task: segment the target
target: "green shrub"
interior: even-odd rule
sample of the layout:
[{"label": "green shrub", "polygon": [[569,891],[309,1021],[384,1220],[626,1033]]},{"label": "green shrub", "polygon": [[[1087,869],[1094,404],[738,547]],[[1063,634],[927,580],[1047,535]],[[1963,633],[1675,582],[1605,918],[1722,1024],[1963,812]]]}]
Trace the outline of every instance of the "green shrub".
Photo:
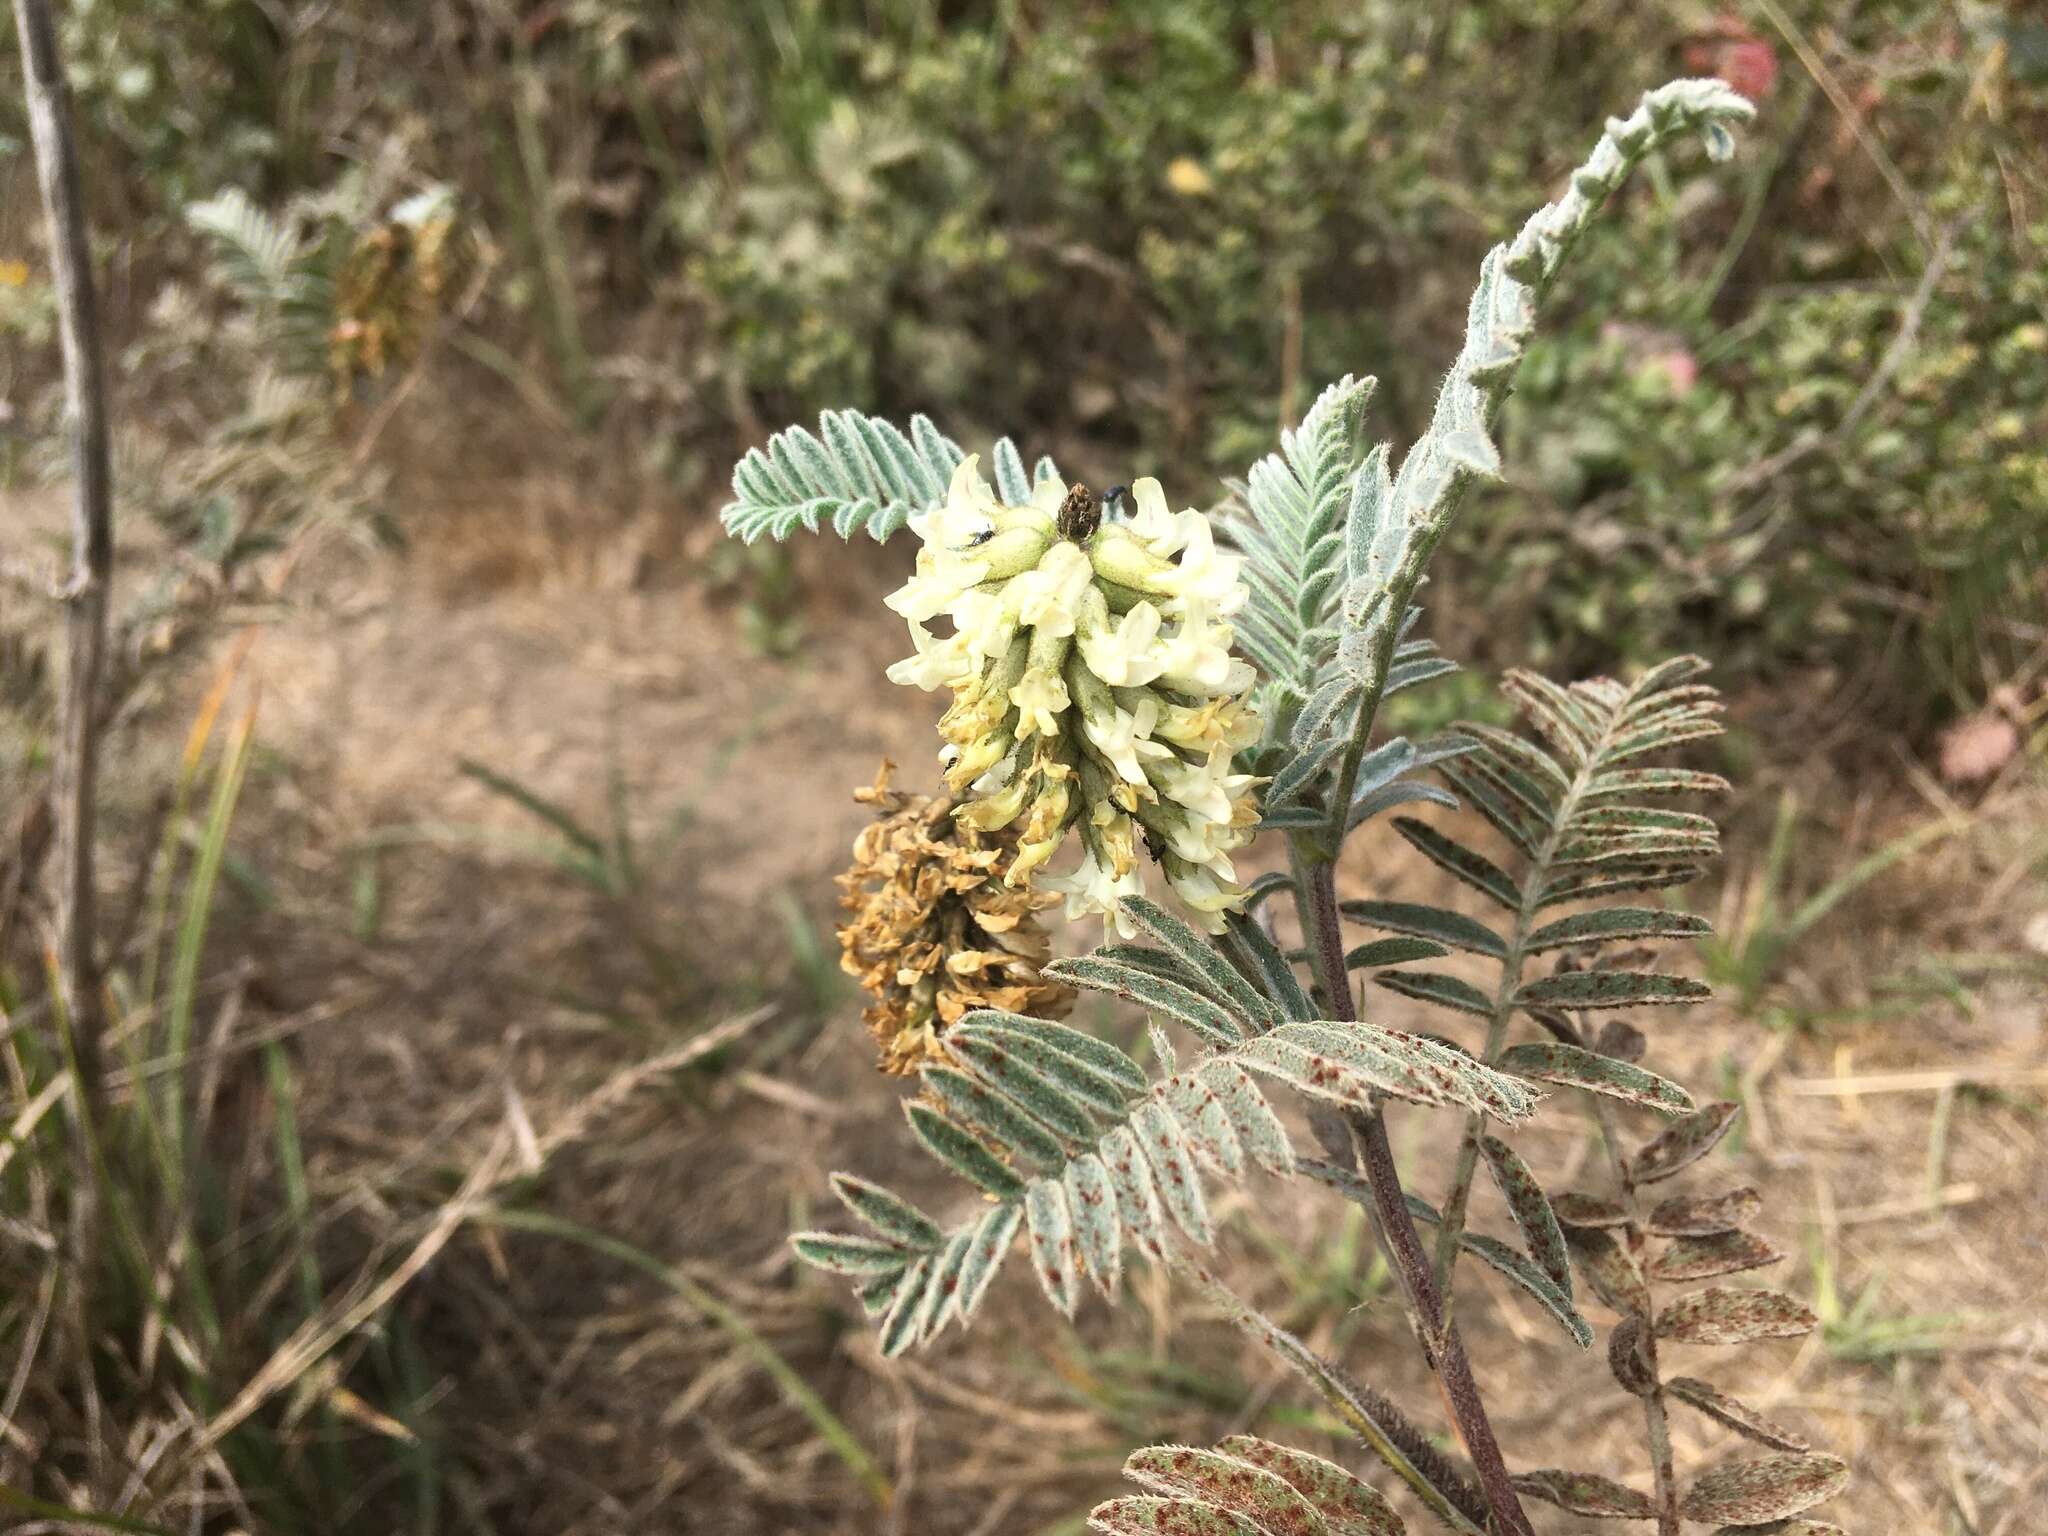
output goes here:
[{"label": "green shrub", "polygon": [[[257,6],[97,0],[71,27],[95,145],[124,202],[165,211],[237,184],[272,202],[333,183],[338,165],[399,144],[412,172],[448,182],[503,254],[470,352],[502,373],[541,366],[569,418],[636,434],[649,463],[695,472],[763,423],[846,403],[897,416],[952,400],[1069,457],[1229,471],[1359,355],[1384,359],[1379,409],[1404,433],[1425,423],[1457,298],[1439,275],[1511,231],[1522,187],[1562,174],[1577,151],[1555,125],[1594,120],[1615,95],[1677,71],[1721,72],[1772,108],[1740,176],[1721,182],[1661,159],[1625,198],[1642,247],[1594,234],[1584,299],[1540,346],[1504,427],[1522,474],[1477,504],[1446,564],[1505,638],[1472,637],[1479,656],[1533,655],[1569,669],[1701,643],[1754,669],[1854,666],[1882,656],[1880,708],[1907,725],[1984,695],[2028,654],[2043,546],[2040,245],[2048,122],[2048,25],[1920,0],[1775,5],[1757,14],[1510,0],[1445,13],[1386,0],[1139,0],[1018,7],[981,0],[721,0],[681,9],[644,0],[593,0],[516,14],[348,2],[319,11],[287,40]],[[1576,553],[1599,557],[1597,587],[1572,573]]]}]

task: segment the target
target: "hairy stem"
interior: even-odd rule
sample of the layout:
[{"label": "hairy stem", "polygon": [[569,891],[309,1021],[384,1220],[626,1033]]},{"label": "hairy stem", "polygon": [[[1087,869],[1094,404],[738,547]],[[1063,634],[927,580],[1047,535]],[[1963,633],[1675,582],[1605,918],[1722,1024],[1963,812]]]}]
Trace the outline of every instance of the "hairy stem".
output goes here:
[{"label": "hairy stem", "polygon": [[[1665,1409],[1660,1367],[1656,1359],[1654,1335],[1645,1330],[1644,1345],[1653,1381],[1651,1390],[1641,1398],[1654,1478],[1658,1536],[1680,1536],[1681,1525],[1673,1454]],[[1611,1105],[1596,1095],[1586,1095],[1592,1117],[1596,1121],[1618,1192],[1628,1214],[1631,1232],[1640,1229],[1640,1214],[1636,1187],[1627,1165]]]},{"label": "hairy stem", "polygon": [[[1381,1107],[1372,1110],[1318,1115],[1314,1127],[1330,1156],[1342,1166],[1361,1167],[1372,1192],[1376,1220],[1460,1440],[1471,1458],[1498,1536],[1534,1536],[1513,1485],[1456,1328],[1446,1318],[1430,1265],[1401,1186]],[[1301,906],[1318,975],[1334,1019],[1355,1023],[1356,1014],[1343,957],[1343,943],[1332,862],[1312,857],[1306,861],[1307,890]]]},{"label": "hairy stem", "polygon": [[1463,1476],[1410,1420],[1378,1393],[1352,1379],[1238,1295],[1193,1256],[1177,1250],[1169,1254],[1174,1267],[1227,1312],[1235,1322],[1309,1381],[1333,1412],[1379,1456],[1451,1530],[1463,1536],[1485,1536],[1488,1508],[1484,1495]]}]

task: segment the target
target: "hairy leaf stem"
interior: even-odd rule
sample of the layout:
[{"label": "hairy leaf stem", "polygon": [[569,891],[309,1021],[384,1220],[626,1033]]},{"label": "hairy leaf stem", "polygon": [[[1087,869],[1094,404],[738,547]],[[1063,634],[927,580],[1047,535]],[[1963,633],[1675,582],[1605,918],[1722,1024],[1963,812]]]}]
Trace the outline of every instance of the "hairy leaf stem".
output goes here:
[{"label": "hairy leaf stem", "polygon": [[[1651,1380],[1651,1389],[1641,1397],[1654,1477],[1658,1536],[1679,1536],[1681,1528],[1673,1452],[1664,1404],[1664,1390],[1656,1357],[1654,1334],[1645,1326],[1642,1343]],[[1584,1095],[1599,1132],[1619,1194],[1633,1228],[1640,1227],[1640,1213],[1636,1187],[1623,1154],[1612,1106],[1595,1094]]]},{"label": "hairy leaf stem", "polygon": [[[1461,1441],[1471,1459],[1499,1536],[1534,1536],[1520,1503],[1457,1330],[1448,1319],[1401,1183],[1379,1103],[1371,1110],[1318,1114],[1314,1127],[1329,1156],[1342,1167],[1361,1168],[1373,1195],[1373,1215],[1425,1347],[1425,1353]],[[1356,1023],[1356,1011],[1343,958],[1343,940],[1332,862],[1311,852],[1304,854],[1306,889],[1298,901],[1315,968],[1333,1018]]]},{"label": "hairy leaf stem", "polygon": [[[1493,1065],[1505,1045],[1526,960],[1526,947],[1554,861],[1562,848],[1567,831],[1623,716],[1617,712],[1605,722],[1600,737],[1591,744],[1558,805],[1543,842],[1531,859],[1518,893],[1518,905],[1501,963],[1501,972],[1481,1061]],[[1435,1276],[1447,1310],[1453,1307],[1455,1272],[1486,1117],[1476,1112],[1468,1117],[1457,1155],[1452,1184],[1443,1203],[1435,1257]]]}]

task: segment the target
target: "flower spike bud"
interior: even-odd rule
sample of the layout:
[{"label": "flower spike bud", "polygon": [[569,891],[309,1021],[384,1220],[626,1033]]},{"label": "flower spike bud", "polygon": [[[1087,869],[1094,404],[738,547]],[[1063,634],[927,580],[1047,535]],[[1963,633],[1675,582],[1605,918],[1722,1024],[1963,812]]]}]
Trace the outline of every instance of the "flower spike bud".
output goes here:
[{"label": "flower spike bud", "polygon": [[[1146,863],[1163,866],[1168,884],[1205,925],[1243,900],[1229,857],[1254,835],[1253,778],[1235,771],[1232,755],[1257,741],[1261,725],[1250,703],[1253,671],[1234,655],[1232,617],[1247,600],[1240,557],[1220,550],[1202,512],[1170,510],[1157,480],[1141,479],[1117,497],[1113,517],[1086,486],[1039,480],[1025,505],[1003,505],[969,458],[954,473],[945,503],[910,524],[922,541],[914,574],[888,601],[910,624],[915,653],[890,667],[891,680],[954,694],[940,722],[946,783],[963,801],[953,814],[965,832],[1017,839],[1004,879],[1021,891],[1033,888],[1065,895],[1069,915],[1110,914],[1120,896],[1144,891]],[[1063,840],[1079,829],[1082,862],[1067,875],[1051,870]],[[940,638],[924,626],[943,614],[954,631]]]}]

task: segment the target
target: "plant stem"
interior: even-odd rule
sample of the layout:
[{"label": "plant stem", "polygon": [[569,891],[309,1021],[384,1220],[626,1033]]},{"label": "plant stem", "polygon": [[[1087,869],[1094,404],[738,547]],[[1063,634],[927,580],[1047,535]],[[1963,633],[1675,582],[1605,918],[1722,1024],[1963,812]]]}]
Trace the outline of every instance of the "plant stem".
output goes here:
[{"label": "plant stem", "polygon": [[[1520,887],[1513,925],[1501,960],[1501,973],[1481,1059],[1489,1067],[1495,1063],[1505,1043],[1527,958],[1525,951],[1551,871],[1584,794],[1590,788],[1616,722],[1610,720],[1607,730],[1594,742],[1558,803],[1542,845],[1534,851]],[[1468,1118],[1459,1149],[1452,1185],[1443,1204],[1435,1258],[1435,1274],[1448,1313],[1453,1307],[1455,1272],[1486,1116],[1474,1111]]]},{"label": "plant stem", "polygon": [[1488,1513],[1483,1494],[1454,1469],[1411,1421],[1373,1390],[1354,1381],[1238,1295],[1193,1256],[1177,1250],[1168,1254],[1173,1266],[1227,1312],[1237,1324],[1301,1374],[1314,1386],[1331,1410],[1381,1458],[1447,1526],[1462,1536],[1482,1536]]},{"label": "plant stem", "polygon": [[[1653,1469],[1658,1536],[1681,1536],[1677,1486],[1660,1370],[1656,1357],[1654,1334],[1645,1329],[1644,1348],[1653,1382],[1652,1389],[1641,1397]],[[1597,1123],[1619,1194],[1626,1209],[1632,1233],[1640,1230],[1637,1190],[1623,1154],[1611,1105],[1596,1095],[1586,1095],[1592,1115]]]},{"label": "plant stem", "polygon": [[56,822],[56,974],[68,1036],[61,1044],[73,1070],[74,1179],[71,1236],[80,1308],[96,1262],[95,1160],[91,1130],[101,1074],[103,1022],[95,948],[95,828],[99,700],[106,645],[107,610],[112,561],[111,474],[101,338],[67,84],[48,0],[15,0],[35,158],[48,222],[67,406],[74,452],[73,566],[62,595],[66,606],[66,678],[52,795]]},{"label": "plant stem", "polygon": [[[1423,1340],[1428,1363],[1436,1377],[1460,1439],[1471,1459],[1499,1536],[1534,1536],[1515,1490],[1455,1326],[1448,1321],[1399,1178],[1380,1106],[1368,1112],[1351,1110],[1341,1117],[1318,1115],[1316,1129],[1332,1159],[1345,1166],[1361,1166],[1373,1194],[1376,1220]],[[1318,971],[1334,1019],[1355,1023],[1356,1013],[1343,960],[1343,944],[1332,862],[1312,857],[1307,860],[1307,892],[1303,907]]]}]

